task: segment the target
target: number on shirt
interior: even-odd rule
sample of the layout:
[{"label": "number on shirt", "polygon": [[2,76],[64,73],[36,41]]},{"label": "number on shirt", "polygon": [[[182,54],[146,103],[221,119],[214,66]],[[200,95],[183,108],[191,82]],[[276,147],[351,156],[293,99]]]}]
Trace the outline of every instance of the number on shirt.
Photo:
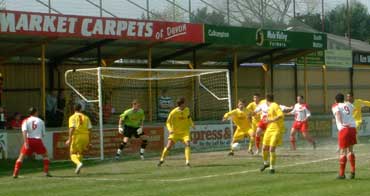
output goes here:
[{"label": "number on shirt", "polygon": [[350,113],[350,110],[348,106],[344,106],[344,110],[347,115],[351,114]]},{"label": "number on shirt", "polygon": [[34,120],[33,122],[32,120],[32,130],[33,130],[37,129],[37,125]]}]

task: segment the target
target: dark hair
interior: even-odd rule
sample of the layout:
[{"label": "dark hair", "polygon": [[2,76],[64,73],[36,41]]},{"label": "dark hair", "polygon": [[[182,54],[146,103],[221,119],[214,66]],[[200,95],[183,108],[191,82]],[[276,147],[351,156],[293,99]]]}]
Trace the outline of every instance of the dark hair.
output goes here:
[{"label": "dark hair", "polygon": [[244,99],[239,99],[238,102],[240,102],[244,104],[246,104],[246,100]]},{"label": "dark hair", "polygon": [[185,103],[185,98],[184,97],[180,97],[176,100],[177,106],[179,106]]},{"label": "dark hair", "polygon": [[74,111],[79,111],[80,112],[82,108],[81,104],[78,103],[74,105]]},{"label": "dark hair", "polygon": [[261,97],[260,96],[260,94],[258,93],[254,93],[253,96]]},{"label": "dark hair", "polygon": [[30,107],[28,110],[29,115],[33,115],[37,113],[37,109],[34,107]]},{"label": "dark hair", "polygon": [[344,95],[342,93],[338,93],[335,97],[336,102],[339,103],[343,103],[344,101]]},{"label": "dark hair", "polygon": [[299,97],[302,99],[304,99],[304,97],[305,96],[301,95],[296,96]]},{"label": "dark hair", "polygon": [[266,100],[269,102],[273,102],[274,101],[274,97],[273,94],[267,94],[266,96]]}]

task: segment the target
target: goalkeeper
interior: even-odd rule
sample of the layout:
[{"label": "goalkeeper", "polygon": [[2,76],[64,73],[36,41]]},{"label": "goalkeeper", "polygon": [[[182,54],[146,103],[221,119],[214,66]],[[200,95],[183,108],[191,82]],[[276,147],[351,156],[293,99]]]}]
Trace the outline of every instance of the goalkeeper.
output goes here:
[{"label": "goalkeeper", "polygon": [[117,151],[116,155],[116,159],[119,159],[121,155],[123,150],[126,146],[128,142],[129,141],[127,140],[133,136],[136,138],[140,138],[142,141],[140,151],[140,158],[144,160],[144,152],[146,147],[148,143],[147,136],[144,134],[143,129],[143,122],[145,118],[144,111],[140,108],[140,104],[136,99],[132,101],[132,108],[126,110],[120,115],[119,119],[119,123],[118,127],[119,133],[123,134],[123,140],[120,145]]}]

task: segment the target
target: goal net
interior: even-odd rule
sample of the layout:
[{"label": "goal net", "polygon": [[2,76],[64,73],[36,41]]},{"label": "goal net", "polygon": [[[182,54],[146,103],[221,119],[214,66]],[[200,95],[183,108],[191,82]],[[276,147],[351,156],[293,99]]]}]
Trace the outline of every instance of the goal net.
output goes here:
[{"label": "goal net", "polygon": [[[164,125],[166,113],[176,105],[176,99],[180,97],[185,97],[187,106],[189,107],[194,121],[211,123],[216,121],[220,122],[224,113],[231,110],[231,104],[229,78],[229,72],[225,69],[149,69],[130,68],[100,67],[94,68],[69,70],[65,72],[65,82],[72,90],[72,95],[74,102],[83,105],[84,113],[89,116],[94,126],[94,129],[99,128],[99,137],[95,139],[99,141],[99,146],[94,150],[100,153],[101,160],[106,156],[112,156],[119,142],[112,144],[113,140],[107,141],[103,139],[107,129],[116,129],[119,116],[124,110],[131,108],[131,103],[135,98],[140,104],[145,113],[145,125]],[[107,151],[110,147],[112,151]]]}]

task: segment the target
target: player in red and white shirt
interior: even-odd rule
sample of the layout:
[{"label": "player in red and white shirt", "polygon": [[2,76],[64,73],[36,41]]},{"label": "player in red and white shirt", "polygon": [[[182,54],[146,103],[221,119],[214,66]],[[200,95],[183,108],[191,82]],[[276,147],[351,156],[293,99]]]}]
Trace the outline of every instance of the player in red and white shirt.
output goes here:
[{"label": "player in red and white shirt", "polygon": [[353,112],[354,106],[348,102],[344,103],[344,94],[338,93],[335,98],[336,103],[332,107],[332,111],[335,118],[338,131],[338,144],[340,152],[340,156],[339,160],[340,168],[339,172],[338,179],[345,179],[345,171],[347,159],[349,160],[351,168],[350,173],[350,179],[355,179],[355,156],[353,150],[353,146],[357,143],[356,136],[356,125],[355,121],[353,117]]},{"label": "player in red and white shirt", "polygon": [[304,101],[304,97],[302,95],[298,95],[300,96],[297,96],[297,103],[294,105],[293,110],[288,113],[289,114],[294,115],[294,121],[293,125],[291,129],[290,136],[291,149],[296,151],[296,140],[295,136],[297,131],[300,131],[305,139],[310,143],[312,144],[314,149],[316,148],[316,143],[313,138],[309,135],[308,130],[308,119],[311,115],[311,113],[307,105]]},{"label": "player in red and white shirt", "polygon": [[[269,107],[266,101],[266,99],[264,99],[260,101],[256,108],[254,112],[256,114],[260,114],[260,120],[257,125],[257,127],[255,139],[256,143],[255,142],[256,148],[256,153],[257,155],[260,151],[260,141],[262,140],[263,134],[266,129],[268,124],[267,119],[267,118]],[[291,108],[284,105],[279,105],[280,109],[283,111],[290,110]]]},{"label": "player in red and white shirt", "polygon": [[45,176],[50,177],[49,170],[49,160],[48,156],[47,151],[42,141],[42,138],[45,134],[45,126],[43,121],[38,117],[38,113],[36,108],[32,107],[29,110],[30,116],[23,120],[21,129],[23,137],[24,143],[21,149],[20,154],[15,164],[13,175],[14,178],[17,178],[24,158],[26,156],[31,155],[34,153],[42,155],[43,159],[44,168],[44,172]]}]

